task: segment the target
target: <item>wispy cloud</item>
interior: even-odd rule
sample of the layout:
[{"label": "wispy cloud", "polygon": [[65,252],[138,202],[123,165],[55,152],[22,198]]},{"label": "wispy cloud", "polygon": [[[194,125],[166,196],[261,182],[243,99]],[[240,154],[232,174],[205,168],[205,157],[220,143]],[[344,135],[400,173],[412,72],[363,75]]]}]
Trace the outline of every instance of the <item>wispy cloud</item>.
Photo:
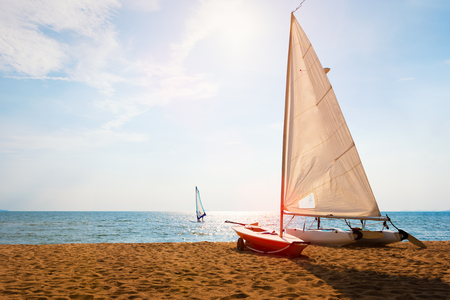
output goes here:
[{"label": "wispy cloud", "polygon": [[160,10],[161,8],[158,0],[121,0],[122,5],[125,9],[141,11],[146,11],[148,12]]},{"label": "wispy cloud", "polygon": [[448,59],[443,62],[450,65],[450,59]]},{"label": "wispy cloud", "polygon": [[207,74],[199,74],[185,69],[184,62],[198,42],[214,33],[225,17],[217,18],[217,11],[221,11],[219,6],[222,1],[202,1],[186,22],[185,31],[180,41],[171,43],[169,60],[164,62],[142,61],[127,61],[128,69],[133,73],[127,80],[128,84],[141,87],[143,91],[139,96],[126,99],[110,99],[96,103],[96,107],[110,112],[116,115],[115,119],[102,125],[102,128],[108,128],[119,127],[154,106],[164,106],[175,100],[184,101],[207,99],[215,96],[218,91],[218,85],[212,82]]},{"label": "wispy cloud", "polygon": [[[64,1],[19,0],[3,2],[0,12],[0,70],[10,75],[19,75],[42,78],[52,72],[62,71],[70,66],[79,64],[81,59],[73,56],[74,45],[78,44],[80,40],[84,40],[85,49],[102,48],[106,45],[116,44],[114,28],[109,21],[114,9],[120,8],[120,3],[114,0],[89,1],[85,0],[70,2]],[[53,37],[64,33],[70,38],[64,42]]]},{"label": "wispy cloud", "polygon": [[6,76],[4,77],[9,78],[21,80],[33,79],[38,80],[46,80],[63,81],[69,81],[71,80],[67,77],[57,77],[43,76],[39,76],[31,77],[33,76],[28,77],[18,76]]},{"label": "wispy cloud", "polygon": [[140,102],[141,102],[139,98],[127,99],[127,102],[123,101],[115,101],[110,99],[99,101],[94,102],[95,107],[112,113],[115,115],[114,119],[106,122],[100,126],[104,130],[111,130],[115,128],[120,128],[124,124],[129,121],[133,118],[145,112],[146,110],[145,105],[141,105]]},{"label": "wispy cloud", "polygon": [[121,142],[140,142],[148,140],[148,136],[140,134],[118,133],[107,129],[91,130],[79,130],[77,131],[64,129],[60,131],[50,134],[42,134],[23,136],[25,135],[8,135],[0,136],[0,151],[4,153],[12,153],[17,151],[36,150],[78,151],[94,148],[98,148]]},{"label": "wispy cloud", "polygon": [[404,78],[397,80],[400,81],[404,81],[415,80],[415,78],[411,78],[413,77],[409,78]]}]

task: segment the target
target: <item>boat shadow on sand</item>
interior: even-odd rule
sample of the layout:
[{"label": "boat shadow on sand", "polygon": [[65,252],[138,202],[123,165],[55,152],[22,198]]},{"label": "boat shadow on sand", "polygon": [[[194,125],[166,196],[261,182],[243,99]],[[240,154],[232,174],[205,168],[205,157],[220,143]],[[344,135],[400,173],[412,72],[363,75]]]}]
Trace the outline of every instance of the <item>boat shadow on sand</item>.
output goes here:
[{"label": "boat shadow on sand", "polygon": [[[348,246],[345,257],[338,259],[323,258],[323,254],[315,256],[302,256],[292,260],[298,265],[311,274],[346,297],[353,299],[450,299],[450,283],[445,266],[440,266],[433,258],[424,259],[413,257],[397,251],[393,252],[391,247],[386,246],[356,247]],[[365,255],[373,253],[374,257],[369,258]],[[348,262],[349,257],[356,257]]]},{"label": "boat shadow on sand", "polygon": [[450,284],[443,282],[439,279],[419,278],[411,276],[402,276],[385,274],[381,271],[363,271],[352,268],[330,268],[319,264],[311,263],[304,267],[304,268],[316,277],[322,280],[328,285],[332,287],[344,296],[353,299],[367,299],[371,297],[381,297],[389,299],[448,299],[450,296]]},{"label": "boat shadow on sand", "polygon": [[[334,290],[331,299],[343,298],[348,299],[450,299],[450,270],[447,262],[448,254],[443,254],[437,249],[431,251],[402,246],[398,247],[386,246],[359,247],[351,246],[338,248],[332,247],[309,246],[300,257],[285,260],[286,256],[276,255],[268,255],[273,258],[279,258],[286,263],[285,267],[297,272],[298,282],[306,279],[310,282],[310,286],[301,286],[291,285],[296,291],[291,295],[302,296],[296,292],[302,290],[311,292],[320,287],[325,288],[325,285]],[[258,256],[267,255],[253,252],[247,250],[242,253]]]}]

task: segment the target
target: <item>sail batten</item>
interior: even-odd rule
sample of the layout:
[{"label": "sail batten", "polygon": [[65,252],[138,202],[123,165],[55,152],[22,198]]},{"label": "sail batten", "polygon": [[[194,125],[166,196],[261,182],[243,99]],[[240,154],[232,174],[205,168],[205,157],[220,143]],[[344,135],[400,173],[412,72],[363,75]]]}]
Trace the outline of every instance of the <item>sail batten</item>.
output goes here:
[{"label": "sail batten", "polygon": [[345,217],[379,217],[380,213],[374,196],[358,154],[357,150],[338,103],[332,87],[312,45],[292,13],[291,20],[286,89],[285,125],[283,139],[282,187],[281,213],[323,216],[337,215]]},{"label": "sail batten", "polygon": [[349,151],[354,147],[355,147],[355,144],[354,143],[350,145],[350,146],[345,152],[335,159],[336,162],[338,160],[342,157]]},{"label": "sail batten", "polygon": [[332,89],[332,88],[331,84],[329,88],[327,91],[321,99],[317,102],[316,106],[320,106],[319,105],[326,96]]}]

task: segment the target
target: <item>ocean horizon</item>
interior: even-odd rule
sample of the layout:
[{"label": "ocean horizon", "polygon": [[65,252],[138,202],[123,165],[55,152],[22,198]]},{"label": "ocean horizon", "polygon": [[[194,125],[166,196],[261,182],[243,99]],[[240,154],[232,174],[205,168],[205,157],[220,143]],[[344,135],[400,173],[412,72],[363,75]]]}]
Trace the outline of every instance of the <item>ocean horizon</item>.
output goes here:
[{"label": "ocean horizon", "polygon": [[[133,211],[4,211],[0,212],[0,244],[57,244],[80,243],[143,243],[180,242],[232,242],[238,239],[230,224],[225,223],[226,220],[243,223],[251,223],[256,222],[268,229],[279,230],[279,212],[261,211],[214,211],[208,212],[204,222],[196,222],[195,212]],[[450,211],[384,211],[381,215],[388,215],[396,227],[408,232],[423,241],[450,241]],[[322,217],[322,224],[327,227],[348,228],[342,220],[327,220]],[[373,230],[381,230],[382,226],[380,222],[371,221],[366,224],[367,228]],[[289,227],[302,227],[305,219],[300,217],[294,220]],[[313,219],[308,219],[309,225]],[[286,215],[285,223],[289,219]],[[389,228],[395,230],[393,226]]]}]

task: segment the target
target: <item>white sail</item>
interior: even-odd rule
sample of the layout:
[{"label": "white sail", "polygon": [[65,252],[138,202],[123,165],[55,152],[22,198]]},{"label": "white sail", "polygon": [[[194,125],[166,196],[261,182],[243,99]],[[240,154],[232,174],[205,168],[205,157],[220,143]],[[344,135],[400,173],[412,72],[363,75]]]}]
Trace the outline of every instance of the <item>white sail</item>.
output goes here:
[{"label": "white sail", "polygon": [[286,91],[285,124],[283,142],[283,157],[281,213],[316,216],[338,216],[351,218],[380,216],[380,212],[355,146],[331,85],[323,68],[309,40],[292,13],[287,76]]},{"label": "white sail", "polygon": [[199,191],[197,187],[196,188],[196,207],[197,221],[201,221],[204,216],[206,216],[206,214],[204,208],[203,208],[201,200]]}]

